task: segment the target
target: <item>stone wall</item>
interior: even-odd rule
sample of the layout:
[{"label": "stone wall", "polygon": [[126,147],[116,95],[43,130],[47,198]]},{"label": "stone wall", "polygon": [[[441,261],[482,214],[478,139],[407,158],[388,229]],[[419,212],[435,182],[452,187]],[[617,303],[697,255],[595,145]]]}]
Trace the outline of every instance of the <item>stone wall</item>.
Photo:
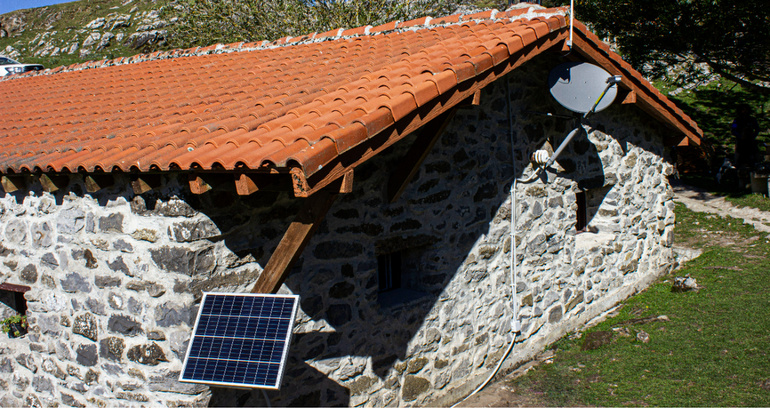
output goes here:
[{"label": "stone wall", "polygon": [[[511,339],[510,238],[511,182],[533,174],[526,159],[533,150],[558,144],[572,128],[571,122],[530,113],[558,111],[544,87],[549,69],[557,63],[543,57],[516,70],[504,83],[493,84],[482,92],[482,106],[461,109],[400,199],[391,205],[384,197],[390,169],[399,167],[414,135],[356,169],[353,192],[339,197],[281,290],[301,295],[301,307],[281,392],[267,392],[274,406],[411,406],[448,404],[474,389],[498,362]],[[0,343],[0,406],[180,406],[201,405],[252,406],[265,404],[261,393],[176,383],[201,291],[248,292],[303,200],[284,193],[259,193],[243,198],[231,192],[211,192],[197,197],[185,190],[185,175],[165,174],[160,189],[135,197],[126,178],[97,194],[86,194],[82,180],[74,176],[68,188],[50,195],[34,185],[28,194],[7,194],[0,201],[0,282],[26,285],[30,334]],[[507,368],[532,357],[545,346],[641,288],[672,266],[673,195],[665,177],[672,169],[662,158],[661,131],[631,106],[615,105],[590,119],[589,138],[574,142],[544,178],[517,187],[517,298],[523,326]],[[387,259],[400,264],[403,289],[380,293],[377,263]],[[576,191],[585,191],[591,232],[575,234]],[[513,130],[509,126],[507,92],[512,96]]]}]

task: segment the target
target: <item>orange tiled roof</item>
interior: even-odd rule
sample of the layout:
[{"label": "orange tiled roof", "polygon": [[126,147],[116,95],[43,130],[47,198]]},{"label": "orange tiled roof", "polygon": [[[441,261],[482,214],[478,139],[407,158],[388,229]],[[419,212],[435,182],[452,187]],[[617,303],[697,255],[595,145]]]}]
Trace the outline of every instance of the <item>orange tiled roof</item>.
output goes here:
[{"label": "orange tiled roof", "polygon": [[[0,82],[4,103],[0,105],[0,173],[51,172],[140,172],[173,170],[291,172],[295,185],[309,192],[323,186],[409,133],[547,48],[562,46],[569,32],[565,9],[529,9],[500,12],[494,11],[432,19],[428,18],[278,40],[274,42],[222,45],[93,62],[9,78]],[[697,144],[702,133],[698,126],[580,23],[575,24],[574,46],[584,57],[623,77],[622,86],[635,96],[638,105]]]}]

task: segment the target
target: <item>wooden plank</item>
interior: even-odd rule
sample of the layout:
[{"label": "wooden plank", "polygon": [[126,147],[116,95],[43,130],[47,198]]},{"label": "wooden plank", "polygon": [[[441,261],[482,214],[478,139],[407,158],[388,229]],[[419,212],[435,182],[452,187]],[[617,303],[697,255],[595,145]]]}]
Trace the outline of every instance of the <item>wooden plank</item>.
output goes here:
[{"label": "wooden plank", "polygon": [[92,193],[96,192],[102,189],[110,187],[114,185],[114,176],[110,174],[89,174],[84,177],[87,192]]},{"label": "wooden plank", "polygon": [[321,190],[306,199],[305,204],[287,230],[258,279],[251,293],[275,293],[284,282],[294,264],[298,259],[315,231],[318,227],[338,195],[339,185],[337,189]]},{"label": "wooden plank", "polygon": [[22,285],[13,284],[5,282],[5,283],[0,284],[0,290],[24,293],[31,290],[31,287]]},{"label": "wooden plank", "polygon": [[192,193],[198,195],[203,194],[213,189],[212,185],[205,181],[204,178],[199,175],[195,174],[189,174],[188,179],[189,187]]},{"label": "wooden plank", "polygon": [[0,182],[3,188],[6,193],[13,193],[13,192],[26,190],[26,182],[24,176],[3,176],[0,178]]},{"label": "wooden plank", "polygon": [[58,190],[66,187],[69,183],[69,177],[66,175],[60,175],[48,174],[44,173],[39,176],[39,181],[42,187],[45,192],[54,192]]},{"label": "wooden plank", "polygon": [[409,150],[389,178],[387,188],[387,198],[392,203],[398,199],[416,174],[427,156],[446,128],[456,112],[456,108],[445,112],[434,119],[422,128],[423,130],[418,136]]},{"label": "wooden plank", "polygon": [[251,176],[244,173],[236,174],[235,180],[236,190],[239,195],[244,196],[248,196],[260,190],[257,184],[256,179]]},{"label": "wooden plank", "polygon": [[161,186],[161,179],[160,175],[148,174],[141,174],[143,175],[133,177],[131,182],[132,188],[135,194],[139,195],[145,193]]}]

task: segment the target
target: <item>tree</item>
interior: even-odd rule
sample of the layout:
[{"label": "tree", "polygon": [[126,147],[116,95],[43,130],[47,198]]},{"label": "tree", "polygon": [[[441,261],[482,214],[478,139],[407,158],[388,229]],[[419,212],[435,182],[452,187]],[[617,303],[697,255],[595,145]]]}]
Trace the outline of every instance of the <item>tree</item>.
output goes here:
[{"label": "tree", "polygon": [[273,40],[286,36],[296,36],[340,28],[352,28],[368,25],[376,25],[396,20],[407,20],[423,16],[438,16],[450,14],[459,4],[460,0],[250,0],[176,0],[166,11],[169,15],[177,15],[178,19],[170,33],[170,46],[179,48],[245,41]]},{"label": "tree", "polygon": [[770,36],[770,9],[765,2],[753,0],[586,0],[577,6],[576,16],[586,22],[602,37],[608,37],[616,43],[625,59],[643,73],[658,77],[666,76],[669,67],[685,65],[684,75],[677,78],[689,80],[699,75],[696,64],[706,64],[711,71],[739,84],[751,92],[770,95],[770,48],[767,43]]}]

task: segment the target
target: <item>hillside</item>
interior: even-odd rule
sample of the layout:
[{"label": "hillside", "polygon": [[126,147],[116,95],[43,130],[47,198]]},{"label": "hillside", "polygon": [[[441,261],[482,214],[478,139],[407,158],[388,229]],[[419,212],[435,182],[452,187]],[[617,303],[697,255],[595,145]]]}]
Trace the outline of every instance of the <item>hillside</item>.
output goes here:
[{"label": "hillside", "polygon": [[68,3],[32,9],[26,9],[0,15],[0,53],[26,63],[40,63],[47,68],[87,61],[133,55],[162,48],[166,41],[167,29],[175,20],[168,21],[160,17],[167,0],[80,0]]}]

